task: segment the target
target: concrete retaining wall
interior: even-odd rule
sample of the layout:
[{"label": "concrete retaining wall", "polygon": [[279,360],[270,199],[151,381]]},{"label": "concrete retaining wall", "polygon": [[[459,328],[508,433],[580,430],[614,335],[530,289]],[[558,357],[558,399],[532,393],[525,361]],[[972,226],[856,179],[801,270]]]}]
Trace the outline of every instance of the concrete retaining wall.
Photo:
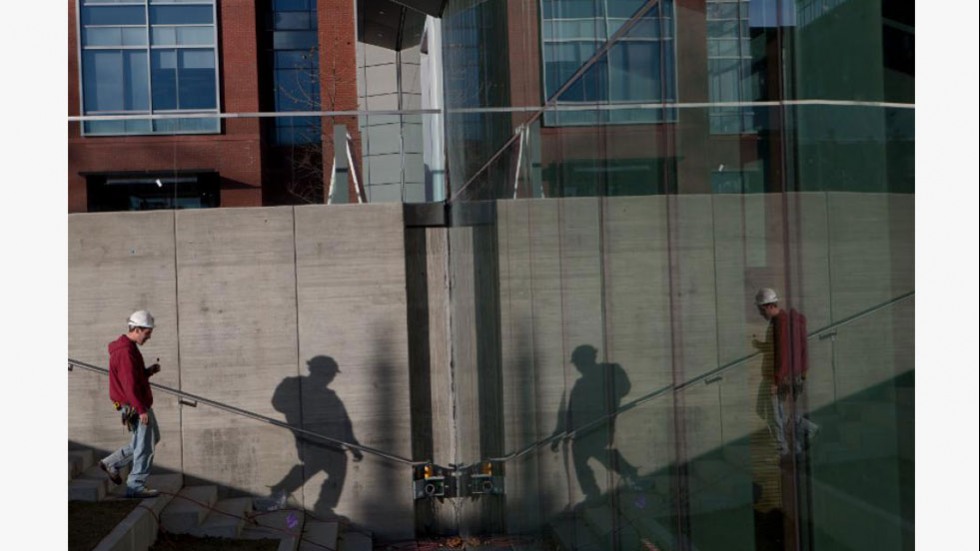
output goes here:
[{"label": "concrete retaining wall", "polygon": [[[154,381],[251,411],[407,457],[461,465],[519,450],[552,434],[579,373],[569,360],[574,348],[587,343],[599,349],[599,360],[620,363],[631,385],[624,403],[754,353],[751,337],[765,338],[765,324],[752,303],[756,288],[769,285],[807,315],[811,332],[914,289],[914,195],[806,193],[737,195],[514,200],[496,203],[496,223],[472,227],[404,230],[401,204],[69,215],[69,357],[106,367],[106,344],[120,334],[130,311],[149,307],[159,325],[143,354],[149,361],[159,357],[164,368]],[[413,510],[407,467],[369,456],[362,461],[295,440],[288,431],[207,408],[180,407],[172,397],[158,394],[155,406],[163,433],[156,464],[236,491],[261,494],[284,487],[310,511],[343,514],[387,539],[410,537],[416,528],[534,532],[553,514],[583,497],[567,451],[542,448],[507,464],[507,496]],[[763,427],[755,411],[761,375],[758,359],[713,383],[667,394],[618,417],[614,445],[644,474],[702,454]],[[841,328],[837,340],[811,341],[811,410],[913,370],[914,303],[909,302]],[[79,372],[69,377],[69,437],[94,448],[115,449],[126,439],[108,402],[106,378]],[[312,378],[309,365],[340,368],[325,379]],[[596,479],[603,491],[617,480],[599,466]],[[332,483],[325,472],[336,472],[344,485]],[[832,346],[837,346],[836,373],[831,368]]]},{"label": "concrete retaining wall", "polygon": [[[153,381],[338,438],[346,434],[342,418],[346,410],[354,437],[362,444],[405,457],[410,455],[404,246],[401,204],[388,205],[204,210],[149,213],[82,214],[69,216],[69,357],[107,368],[106,344],[125,331],[125,319],[134,309],[149,308],[157,318],[157,328],[142,352],[149,362],[159,357],[164,370]],[[206,407],[177,406],[176,398],[157,392],[154,405],[163,435],[154,463],[161,468],[183,472],[188,480],[201,479],[225,486],[227,492],[269,493],[272,486],[288,488],[294,500],[318,514],[339,514],[369,526],[382,538],[403,538],[413,535],[409,467],[368,456],[355,464],[349,455],[297,442],[289,431]],[[116,449],[127,439],[109,402],[106,377],[79,371],[69,377],[69,438],[100,449]],[[312,380],[308,361],[331,357],[340,371],[331,378]]]}]

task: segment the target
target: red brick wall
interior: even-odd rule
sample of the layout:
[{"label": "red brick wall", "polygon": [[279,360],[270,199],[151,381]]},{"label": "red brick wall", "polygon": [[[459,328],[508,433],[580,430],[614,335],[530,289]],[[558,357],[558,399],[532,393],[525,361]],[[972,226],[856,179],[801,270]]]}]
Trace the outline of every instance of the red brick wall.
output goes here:
[{"label": "red brick wall", "polygon": [[[104,137],[81,137],[79,123],[69,123],[68,156],[68,212],[83,212],[87,210],[86,181],[80,172],[198,169],[216,169],[222,177],[221,206],[258,206],[262,204],[261,151],[258,119],[225,119],[220,135]],[[258,112],[258,81],[256,31],[257,19],[253,0],[218,0],[219,71],[221,112]],[[69,16],[69,115],[80,115],[77,21],[76,0],[68,0]],[[351,54],[351,67],[355,57]]]}]

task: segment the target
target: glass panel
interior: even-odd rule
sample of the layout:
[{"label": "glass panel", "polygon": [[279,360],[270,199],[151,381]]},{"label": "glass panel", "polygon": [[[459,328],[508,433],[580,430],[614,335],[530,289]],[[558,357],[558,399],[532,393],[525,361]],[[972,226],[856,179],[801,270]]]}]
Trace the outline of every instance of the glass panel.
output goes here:
[{"label": "glass panel", "polygon": [[192,45],[196,46],[211,45],[215,43],[213,27],[177,27],[177,45]]},{"label": "glass panel", "polygon": [[86,112],[100,111],[105,112],[148,109],[147,70],[145,51],[95,50],[84,52],[83,57],[85,80],[84,94]]},{"label": "glass panel", "polygon": [[152,40],[154,45],[165,45],[169,46],[176,45],[177,41],[176,27],[154,26],[151,29]]},{"label": "glass panel", "polygon": [[83,41],[85,46],[117,46],[122,44],[122,34],[120,28],[83,28]]},{"label": "glass panel", "polygon": [[209,6],[150,6],[150,19],[152,25],[172,25],[195,24],[209,24],[213,23],[213,7]]},{"label": "glass panel", "polygon": [[100,6],[98,7],[87,7],[82,10],[81,22],[83,26],[90,25],[142,25],[146,23],[145,14],[145,8],[140,6]]},{"label": "glass panel", "polygon": [[153,50],[151,54],[152,58],[152,89],[154,110],[172,110],[178,108],[177,95],[177,52],[173,50]]},{"label": "glass panel", "polygon": [[180,59],[179,84],[179,105],[181,109],[210,109],[216,107],[216,88],[215,59],[213,50],[179,50]]},{"label": "glass panel", "polygon": [[274,29],[279,30],[287,30],[292,29],[305,30],[311,28],[311,14],[308,12],[276,12],[274,18]]},{"label": "glass panel", "polygon": [[312,31],[278,31],[273,33],[273,49],[311,49],[317,47],[317,33]]}]

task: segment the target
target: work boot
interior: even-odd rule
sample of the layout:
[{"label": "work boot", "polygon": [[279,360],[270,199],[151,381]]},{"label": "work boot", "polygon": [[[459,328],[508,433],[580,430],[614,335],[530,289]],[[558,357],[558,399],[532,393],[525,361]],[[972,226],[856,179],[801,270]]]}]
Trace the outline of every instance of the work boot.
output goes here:
[{"label": "work boot", "polygon": [[127,490],[126,495],[127,498],[144,499],[157,497],[160,491],[146,487],[144,487],[138,490]]},{"label": "work boot", "polygon": [[107,465],[102,461],[99,461],[98,465],[101,470],[105,473],[110,481],[114,484],[118,485],[122,484],[122,479],[117,469],[111,466]]}]

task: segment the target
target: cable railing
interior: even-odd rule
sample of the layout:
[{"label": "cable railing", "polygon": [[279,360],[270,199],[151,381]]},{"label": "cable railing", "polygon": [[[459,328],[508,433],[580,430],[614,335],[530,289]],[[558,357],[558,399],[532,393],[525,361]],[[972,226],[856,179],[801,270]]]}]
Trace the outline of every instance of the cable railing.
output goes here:
[{"label": "cable railing", "polygon": [[[430,461],[416,461],[370,447],[340,440],[314,432],[247,410],[196,395],[177,389],[156,383],[151,382],[150,386],[154,389],[176,396],[180,404],[193,407],[200,403],[231,413],[266,423],[289,430],[298,435],[319,440],[346,449],[356,450],[374,455],[391,461],[415,467],[431,463]],[[108,376],[110,370],[69,358],[68,363],[68,368],[71,372],[75,367]]]},{"label": "cable railing", "polygon": [[[615,417],[640,406],[662,395],[680,391],[700,382],[712,384],[722,379],[723,374],[760,356],[761,351],[744,356],[676,385],[667,385],[637,398],[609,413],[572,430],[555,433],[506,455],[482,459],[469,465],[476,466],[486,461],[505,462],[517,459],[556,441],[567,440],[601,425]],[[433,465],[432,461],[416,461],[370,447],[336,439],[240,408],[156,383],[149,383],[153,388],[178,397],[179,403],[194,407],[199,403],[289,430],[299,435],[319,440],[347,449],[354,449],[392,461],[414,467]],[[914,297],[915,292],[911,291],[809,333],[808,340],[816,338],[822,340],[835,334],[837,329]],[[107,369],[68,358],[69,372],[75,367],[108,376]],[[461,465],[443,469],[456,471]]]},{"label": "cable railing", "polygon": [[[712,384],[724,378],[722,374],[761,356],[763,352],[759,351],[724,364],[714,369],[676,385],[668,385],[637,398],[621,406],[614,411],[591,421],[573,430],[559,432],[527,445],[519,450],[503,456],[490,458],[491,461],[505,462],[519,458],[555,441],[567,440],[603,424],[615,417],[667,393],[680,391],[702,381],[706,384]],[[914,297],[915,291],[910,291],[887,301],[809,333],[806,340],[829,338],[836,334],[837,329],[889,307]]]}]

